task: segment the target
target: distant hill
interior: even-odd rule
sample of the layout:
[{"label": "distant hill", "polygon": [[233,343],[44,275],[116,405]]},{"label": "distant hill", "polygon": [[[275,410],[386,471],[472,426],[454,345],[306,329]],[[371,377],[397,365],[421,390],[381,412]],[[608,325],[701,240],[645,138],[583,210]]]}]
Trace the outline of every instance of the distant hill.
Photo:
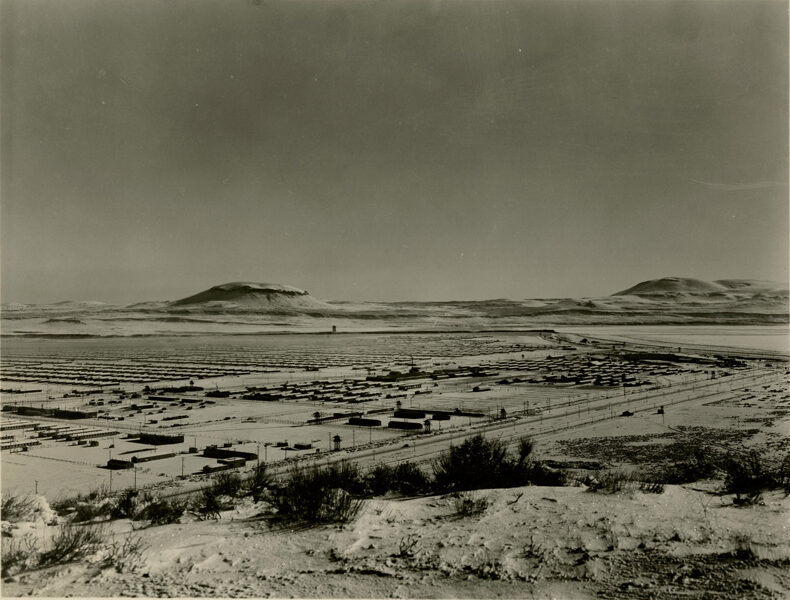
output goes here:
[{"label": "distant hill", "polygon": [[274,311],[298,311],[321,310],[329,308],[327,304],[313,297],[306,291],[290,286],[274,283],[232,282],[213,287],[200,293],[169,303],[170,308],[183,308],[221,310]]},{"label": "distant hill", "polygon": [[669,277],[665,278],[644,281],[632,287],[614,294],[616,296],[633,295],[637,296],[648,295],[693,294],[701,294],[722,293],[727,292],[729,288],[717,282],[709,282],[690,278]]},{"label": "distant hill", "polygon": [[788,284],[763,280],[741,279],[732,279],[728,280],[717,280],[715,283],[725,286],[729,290],[733,292],[741,292],[759,294],[782,294],[787,295],[788,291]]},{"label": "distant hill", "polygon": [[725,279],[714,281],[675,277],[645,281],[611,296],[514,300],[507,299],[406,302],[321,301],[302,289],[275,283],[239,282],[224,283],[175,301],[151,301],[122,306],[70,301],[47,305],[0,304],[2,335],[158,335],[167,332],[190,335],[225,332],[249,333],[300,327],[316,327],[325,332],[333,324],[343,329],[445,329],[449,330],[596,324],[673,324],[786,325],[790,320],[790,302],[786,284],[750,279]]},{"label": "distant hill", "polygon": [[94,307],[98,307],[98,308],[110,306],[107,303],[98,301],[84,301],[65,300],[53,303],[52,306],[75,307],[75,308]]},{"label": "distant hill", "polygon": [[691,278],[667,277],[642,282],[632,287],[614,294],[611,296],[633,296],[651,298],[678,298],[689,297],[729,299],[733,300],[758,299],[780,299],[788,295],[788,285],[771,281],[747,279],[734,279],[707,281]]}]

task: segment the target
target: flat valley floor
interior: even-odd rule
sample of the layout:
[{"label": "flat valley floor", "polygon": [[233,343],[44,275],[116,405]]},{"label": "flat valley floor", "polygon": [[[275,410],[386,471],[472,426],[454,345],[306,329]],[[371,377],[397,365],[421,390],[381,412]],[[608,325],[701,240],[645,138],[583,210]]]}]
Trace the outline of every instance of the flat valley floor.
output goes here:
[{"label": "flat valley floor", "polygon": [[[36,507],[25,519],[3,520],[3,596],[320,597],[757,598],[786,597],[790,588],[790,503],[780,485],[764,490],[747,505],[726,490],[723,470],[694,481],[646,486],[644,473],[671,468],[700,452],[718,456],[757,456],[779,474],[787,455],[790,421],[787,355],[776,347],[777,328],[744,328],[744,344],[733,340],[740,330],[576,328],[557,331],[51,339],[6,339],[3,347],[2,495],[36,498]],[[355,464],[364,475],[382,464],[414,463],[428,475],[441,454],[479,433],[512,449],[526,436],[535,442],[534,460],[567,474],[567,485],[474,490],[463,498],[481,509],[464,515],[457,494],[365,494],[357,517],[343,524],[309,526],[278,521],[269,502],[237,495],[208,520],[190,505],[221,468],[243,475],[262,462],[273,477],[284,477],[296,465]],[[147,499],[182,499],[188,506],[176,523],[155,526],[145,519],[94,517],[85,526],[100,528],[103,544],[77,560],[45,567],[31,559],[9,568],[6,552],[25,543],[43,553],[74,516],[76,505],[110,503],[134,487]],[[133,541],[138,545],[128,565],[110,561],[107,553]],[[245,458],[243,466],[217,457],[211,446]],[[113,459],[131,468],[107,469]],[[615,474],[617,486],[601,485]]]}]

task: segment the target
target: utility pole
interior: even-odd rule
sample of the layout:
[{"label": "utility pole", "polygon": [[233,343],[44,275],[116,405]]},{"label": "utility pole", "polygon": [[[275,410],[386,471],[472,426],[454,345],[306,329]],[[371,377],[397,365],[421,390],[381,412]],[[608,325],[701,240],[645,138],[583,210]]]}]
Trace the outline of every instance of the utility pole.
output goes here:
[{"label": "utility pole", "polygon": [[184,470],[185,458],[183,455],[181,458],[181,476],[183,479],[184,475]]}]

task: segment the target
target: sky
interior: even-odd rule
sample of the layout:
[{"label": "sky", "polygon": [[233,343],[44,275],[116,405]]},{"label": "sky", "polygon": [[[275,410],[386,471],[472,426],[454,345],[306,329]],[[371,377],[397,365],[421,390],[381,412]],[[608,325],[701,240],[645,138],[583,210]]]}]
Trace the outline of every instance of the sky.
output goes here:
[{"label": "sky", "polygon": [[597,296],[611,294],[647,279],[666,277],[788,279],[788,4],[777,0],[613,1],[111,0],[0,0],[0,300],[43,303],[70,299],[122,303],[180,298],[229,281],[277,282],[303,288],[319,298],[357,300],[431,300]]}]

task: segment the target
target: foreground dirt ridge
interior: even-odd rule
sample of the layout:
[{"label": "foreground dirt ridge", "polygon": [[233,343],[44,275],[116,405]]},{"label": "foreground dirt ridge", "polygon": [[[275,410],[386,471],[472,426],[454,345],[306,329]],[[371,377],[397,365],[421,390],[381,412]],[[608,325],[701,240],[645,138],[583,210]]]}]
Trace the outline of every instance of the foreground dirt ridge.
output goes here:
[{"label": "foreground dirt ridge", "polygon": [[474,492],[488,505],[479,516],[458,517],[449,495],[402,500],[375,499],[367,501],[358,517],[349,525],[281,530],[258,516],[268,507],[246,500],[214,521],[194,521],[134,531],[129,521],[114,521],[106,535],[119,539],[132,535],[142,542],[139,565],[123,573],[101,566],[101,551],[78,564],[28,572],[2,584],[3,596],[302,597],[429,597],[638,598],[781,598],[790,590],[790,532],[787,519],[790,499],[779,493],[769,494],[764,505],[744,509],[733,506],[731,498],[684,486],[669,486],[660,494],[646,494],[635,490],[613,495],[592,494],[583,487],[545,488],[531,487]]}]

